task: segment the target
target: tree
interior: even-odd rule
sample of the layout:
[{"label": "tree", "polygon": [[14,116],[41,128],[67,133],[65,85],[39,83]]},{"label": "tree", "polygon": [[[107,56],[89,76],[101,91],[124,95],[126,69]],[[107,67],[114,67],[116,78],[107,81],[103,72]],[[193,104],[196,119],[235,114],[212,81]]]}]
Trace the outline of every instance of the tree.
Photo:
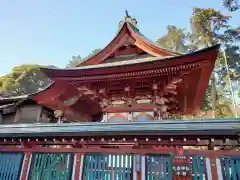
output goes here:
[{"label": "tree", "polygon": [[236,74],[240,74],[240,65],[239,61],[240,57],[240,48],[238,44],[239,44],[240,40],[240,27],[234,29],[230,29],[224,32],[224,38],[228,40],[227,42],[225,41],[222,42],[225,44],[225,50],[229,67],[233,74],[232,78],[235,79],[237,79],[238,75]]},{"label": "tree", "polygon": [[[208,9],[194,8],[193,11],[193,15],[191,19],[192,37],[194,44],[195,44],[200,47],[208,47],[213,45],[219,42],[219,37],[221,37],[221,33],[220,35],[221,30],[227,29],[229,27],[228,22],[230,18],[230,17],[224,15],[220,12],[213,9]],[[211,78],[211,99],[213,114],[214,118],[216,115],[216,109],[217,103],[216,96],[217,98],[216,80],[216,76],[214,71]]]},{"label": "tree", "polygon": [[[166,35],[158,39],[157,42],[160,46],[169,50],[184,53],[190,52],[204,47],[208,47],[220,42],[227,44],[229,44],[229,52],[225,53],[231,55],[231,60],[229,59],[232,68],[235,67],[234,72],[236,72],[238,52],[233,45],[234,41],[240,37],[238,33],[239,29],[237,28],[233,30],[229,29],[228,22],[230,18],[229,16],[225,16],[219,12],[213,9],[204,9],[196,8],[192,10],[194,13],[192,18],[191,16],[191,32],[186,32],[182,29],[172,26],[167,27],[168,31]],[[214,110],[214,117],[222,117],[225,112],[227,117],[232,114],[230,106],[229,97],[225,90],[220,92],[219,87],[221,84],[221,89],[226,87],[226,82],[223,77],[226,77],[226,70],[225,63],[222,52],[220,52],[216,63],[216,67],[210,81],[211,83],[208,87],[205,94],[203,102],[202,110],[205,111]],[[226,106],[223,106],[225,102]],[[221,95],[220,97],[219,92]]]},{"label": "tree", "polygon": [[75,56],[72,56],[72,58],[67,65],[66,68],[74,68],[76,67],[84,61],[85,61],[89,58],[95,55],[102,50],[100,49],[94,49],[87,57],[83,58],[79,55]]},{"label": "tree", "polygon": [[231,101],[230,100],[226,98],[226,94],[223,91],[219,90],[218,91],[216,101],[217,102],[216,105],[216,117],[219,118],[230,118],[234,117],[234,113],[232,109]]},{"label": "tree", "polygon": [[43,66],[32,64],[28,64],[20,66],[14,67],[10,73],[0,78],[0,93],[4,96],[16,96],[21,95],[34,93],[45,88],[51,82],[50,79],[45,76],[40,70],[40,68],[45,66]]},{"label": "tree", "polygon": [[79,65],[83,60],[81,56],[79,55],[75,56],[72,56],[72,58],[67,65],[66,68],[73,68],[78,66],[76,65]]},{"label": "tree", "polygon": [[220,31],[229,28],[228,21],[229,21],[231,17],[223,15],[222,13],[213,9],[209,8],[208,9],[194,8],[193,11],[193,15],[191,19],[192,39],[193,39],[195,44],[202,46],[208,47],[218,43],[218,39]]},{"label": "tree", "polygon": [[[43,66],[34,64],[25,64],[25,65],[14,67],[10,73],[4,76],[0,77],[0,92],[1,96],[16,96],[20,95],[31,94],[43,89],[51,83],[51,80],[40,71],[41,66],[42,67],[46,67],[47,66]],[[66,68],[75,67],[81,63],[81,62],[94,55],[100,51],[100,49],[95,49],[87,57],[83,59],[80,55],[76,56],[72,56],[72,58]],[[48,66],[48,67],[53,68],[52,66]],[[54,68],[56,68],[55,65]]]},{"label": "tree", "polygon": [[238,4],[238,0],[223,0],[223,6],[228,9],[228,10],[232,12],[233,11],[235,11],[239,9],[240,7],[239,2]]},{"label": "tree", "polygon": [[177,27],[173,25],[169,25],[168,27],[167,25],[167,34],[164,36],[158,39],[157,42],[161,47],[169,50],[175,52],[182,53],[186,52],[188,47],[187,48],[186,42],[187,36],[184,31],[186,30],[178,28]]},{"label": "tree", "polygon": [[86,57],[83,59],[85,60],[99,53],[102,49],[98,48],[96,49],[95,49]]},{"label": "tree", "polygon": [[[220,65],[217,70],[217,72],[219,79],[218,84],[220,88],[224,90],[227,95],[231,97],[233,93],[229,90],[233,90],[234,95],[236,95],[240,96],[240,94],[239,83],[240,79],[238,74],[240,74],[240,62],[239,64],[240,56],[240,47],[236,44],[239,44],[240,38],[240,33],[239,28],[232,28],[227,30],[221,35],[220,40],[224,46],[224,50],[225,54],[224,58],[221,59]],[[230,87],[229,79],[231,82],[232,86]]]},{"label": "tree", "polygon": [[[231,103],[227,97],[226,99],[226,94],[222,91],[219,88],[217,91],[216,102],[215,117],[220,118],[230,118],[234,116],[234,113],[232,109]],[[202,112],[208,112],[212,110],[211,103],[211,95],[212,91],[211,89],[211,85],[209,85],[204,96],[204,98],[201,110],[202,110]],[[203,114],[199,116],[204,116],[204,113]]]},{"label": "tree", "polygon": [[226,57],[227,61],[229,70],[229,74],[228,75],[226,69],[222,68],[219,74],[223,79],[224,80],[220,82],[224,85],[225,85],[229,83],[228,78],[229,78],[234,82],[240,80],[240,65],[239,61],[240,57],[240,50],[239,46],[235,45],[226,45],[224,51],[225,49]]}]

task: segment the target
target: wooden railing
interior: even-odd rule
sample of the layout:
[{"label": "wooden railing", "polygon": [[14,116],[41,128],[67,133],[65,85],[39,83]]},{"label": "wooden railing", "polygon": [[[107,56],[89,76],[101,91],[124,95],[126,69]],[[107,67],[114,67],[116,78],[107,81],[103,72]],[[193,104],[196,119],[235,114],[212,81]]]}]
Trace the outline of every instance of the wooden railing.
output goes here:
[{"label": "wooden railing", "polygon": [[38,180],[42,179],[69,180],[92,180],[96,179],[107,180],[156,180],[160,179],[173,180],[188,180],[192,179],[197,180],[240,180],[240,152],[236,151],[232,151],[220,150],[216,151],[210,150],[188,150],[184,151],[183,155],[173,155],[172,150],[136,150],[132,149],[118,150],[109,148],[106,152],[102,153],[101,150],[94,149],[70,148],[31,148],[27,149],[19,148],[19,149],[8,148],[4,149],[0,149],[0,180]]}]

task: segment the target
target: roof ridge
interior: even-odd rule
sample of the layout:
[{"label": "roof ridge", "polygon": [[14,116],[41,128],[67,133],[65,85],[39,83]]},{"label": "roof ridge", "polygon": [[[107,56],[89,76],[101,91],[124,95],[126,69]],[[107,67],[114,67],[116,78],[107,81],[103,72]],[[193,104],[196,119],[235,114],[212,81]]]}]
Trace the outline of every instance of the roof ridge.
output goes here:
[{"label": "roof ridge", "polygon": [[78,67],[82,66],[83,65],[92,58],[103,52],[105,48],[106,48],[113,42],[115,38],[119,36],[119,35],[122,31],[125,26],[133,33],[134,33],[145,42],[151,46],[152,46],[160,50],[161,51],[174,55],[182,55],[182,54],[170,51],[161,47],[155,42],[149,39],[144,35],[139,30],[134,23],[130,22],[130,20],[123,20],[125,21],[120,21],[119,25],[119,29],[117,33],[113,39],[109,42],[107,46],[106,46],[100,51],[96,54],[87,58],[79,63],[77,66]]},{"label": "roof ridge", "polygon": [[145,36],[145,35],[141,33],[139,29],[134,26],[130,23],[126,22],[128,25],[132,30],[133,31],[136,33],[137,33],[142,37],[148,42],[155,46],[156,47],[165,51],[178,55],[183,55],[180,53],[174,52],[164,48],[160,47],[157,43],[152,40],[151,40]]}]

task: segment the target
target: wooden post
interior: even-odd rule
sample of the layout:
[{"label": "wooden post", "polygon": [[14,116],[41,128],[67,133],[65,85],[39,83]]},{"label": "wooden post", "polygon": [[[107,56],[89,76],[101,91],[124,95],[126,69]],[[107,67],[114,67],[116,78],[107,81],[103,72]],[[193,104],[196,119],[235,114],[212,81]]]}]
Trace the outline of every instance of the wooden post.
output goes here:
[{"label": "wooden post", "polygon": [[206,168],[207,178],[208,180],[212,180],[212,178],[211,165],[210,160],[207,158],[205,158]]},{"label": "wooden post", "polygon": [[38,110],[37,118],[36,121],[39,122],[41,121],[41,116],[43,111],[43,107],[41,105]]},{"label": "wooden post", "polygon": [[142,176],[141,171],[141,156],[139,155],[134,156],[136,157],[136,170],[137,180],[141,180],[142,179],[141,176]]},{"label": "wooden post", "polygon": [[75,159],[74,166],[75,166],[74,171],[76,171],[72,174],[74,174],[74,180],[82,180],[83,165],[84,155],[80,153],[76,153],[75,155]]},{"label": "wooden post", "polygon": [[142,179],[141,176],[141,171],[137,171],[137,180],[141,180]]},{"label": "wooden post", "polygon": [[108,120],[108,113],[107,112],[103,112],[103,116],[102,120],[103,122],[107,122]]},{"label": "wooden post", "polygon": [[136,155],[133,155],[133,180],[137,180],[137,176],[136,165]]},{"label": "wooden post", "polygon": [[0,123],[4,122],[3,121],[3,114],[0,110]]},{"label": "wooden post", "polygon": [[20,112],[20,108],[18,107],[17,107],[14,119],[14,123],[15,122],[19,121]]},{"label": "wooden post", "polygon": [[216,166],[218,174],[218,180],[223,180],[223,175],[222,171],[221,162],[219,158],[217,158],[216,161]]},{"label": "wooden post", "polygon": [[132,121],[133,119],[133,113],[132,112],[128,112],[128,121]]},{"label": "wooden post", "polygon": [[146,178],[146,167],[147,165],[146,160],[146,156],[141,156],[141,180],[145,180]]},{"label": "wooden post", "polygon": [[31,155],[33,155],[29,152],[27,152],[26,151],[25,156],[23,163],[22,171],[21,175],[20,180],[26,180],[28,178],[28,174],[30,169],[31,159]]},{"label": "wooden post", "polygon": [[216,164],[216,159],[217,157],[213,155],[209,157],[208,157],[210,161],[211,168],[212,180],[218,180],[218,174]]},{"label": "wooden post", "polygon": [[112,170],[112,179],[110,180],[114,180],[114,173],[115,173],[113,168]]}]

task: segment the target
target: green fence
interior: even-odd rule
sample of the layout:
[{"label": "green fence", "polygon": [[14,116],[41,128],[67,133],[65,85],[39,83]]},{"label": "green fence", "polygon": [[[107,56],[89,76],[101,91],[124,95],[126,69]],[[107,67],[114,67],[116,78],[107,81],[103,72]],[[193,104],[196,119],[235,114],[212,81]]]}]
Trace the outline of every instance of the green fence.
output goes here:
[{"label": "green fence", "polygon": [[240,158],[231,158],[225,157],[227,158],[221,158],[221,163],[223,179],[226,180],[240,180]]},{"label": "green fence", "polygon": [[89,155],[85,155],[84,162],[83,180],[91,180],[96,179],[106,180],[110,179],[119,180],[131,180],[132,178],[132,156],[130,155],[115,155],[109,154],[111,155],[105,154],[87,154]]},{"label": "green fence", "polygon": [[[112,154],[96,153],[92,154],[88,153],[84,155],[82,167],[77,166],[73,168],[74,155],[70,153],[33,153],[27,175],[29,180],[71,180],[72,178],[73,170],[80,170],[81,176],[81,180],[133,180],[134,177],[141,175],[147,180],[177,180],[181,179],[190,180],[203,180],[212,179],[211,168],[213,168],[209,159],[207,158],[197,156],[191,157],[184,156],[150,155],[144,157],[138,156],[134,157],[133,155],[119,154],[121,155]],[[18,180],[20,179],[23,163],[24,153],[14,153],[0,152],[0,180]],[[222,158],[217,158],[216,165],[219,180],[240,180],[240,158],[226,157]]]},{"label": "green fence", "polygon": [[164,156],[158,155],[160,156],[153,155],[155,156],[147,156],[147,180],[152,180],[157,179],[155,180],[161,179],[168,180],[172,180],[172,167],[173,169],[172,162],[172,157],[170,156]]},{"label": "green fence", "polygon": [[206,168],[205,158],[196,156],[197,157],[192,157],[192,164],[191,162],[192,168],[192,176],[194,180],[205,180],[207,175]]},{"label": "green fence", "polygon": [[30,172],[29,175],[29,180],[70,180],[72,175],[73,157],[73,155],[69,153],[35,153],[37,154],[33,154]]},{"label": "green fence", "polygon": [[205,180],[207,175],[206,169],[205,158],[199,157],[195,157],[175,156],[157,155],[147,156],[147,180],[159,180],[157,179],[166,180],[178,179],[193,180]]}]

